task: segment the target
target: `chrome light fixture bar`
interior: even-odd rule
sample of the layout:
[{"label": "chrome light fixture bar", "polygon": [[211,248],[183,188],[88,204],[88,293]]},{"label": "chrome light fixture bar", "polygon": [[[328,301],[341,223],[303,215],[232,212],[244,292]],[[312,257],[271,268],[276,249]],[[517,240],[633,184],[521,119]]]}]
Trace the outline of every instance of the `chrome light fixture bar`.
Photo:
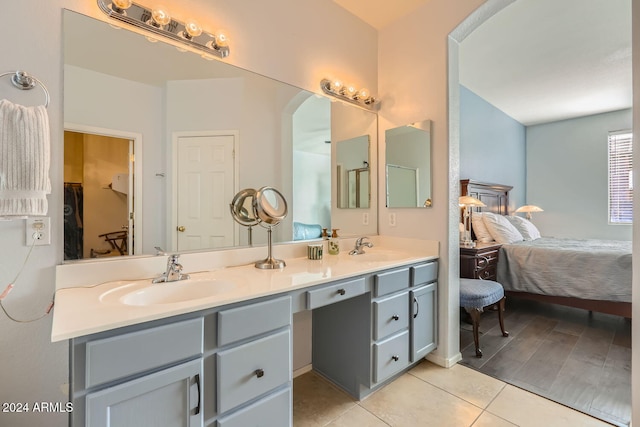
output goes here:
[{"label": "chrome light fixture bar", "polygon": [[172,18],[166,9],[158,8],[154,9],[145,7],[128,0],[97,0],[99,8],[111,18],[149,32],[181,43],[202,52],[204,57],[212,55],[221,58],[227,57],[230,52],[227,42],[226,35],[222,33],[214,34],[206,32],[194,21],[184,23]]},{"label": "chrome light fixture bar", "polygon": [[379,108],[380,101],[370,95],[368,89],[363,88],[358,90],[352,85],[344,85],[341,81],[336,80],[322,79],[320,85],[322,90],[326,94],[341,100],[372,110]]}]

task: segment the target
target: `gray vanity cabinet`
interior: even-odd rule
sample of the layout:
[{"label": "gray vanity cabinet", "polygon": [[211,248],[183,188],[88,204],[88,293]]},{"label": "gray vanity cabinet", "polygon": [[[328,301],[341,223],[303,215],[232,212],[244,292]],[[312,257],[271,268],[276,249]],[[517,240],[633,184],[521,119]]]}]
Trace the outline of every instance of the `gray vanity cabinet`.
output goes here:
[{"label": "gray vanity cabinet", "polygon": [[246,302],[127,327],[71,340],[71,399],[75,406],[70,418],[72,427],[233,427],[253,425],[281,427],[292,425],[292,342],[291,334],[292,308],[291,297],[287,296]]},{"label": "gray vanity cabinet", "polygon": [[368,292],[346,300],[313,309],[312,361],[314,370],[332,381],[359,400],[401,372],[436,348],[437,315],[436,310],[437,260],[411,266],[398,268],[358,278],[363,282]]},{"label": "gray vanity cabinet", "polygon": [[218,427],[259,425],[264,426],[290,426],[292,422],[291,418],[292,350],[291,334],[292,310],[291,297],[286,296],[274,299],[220,311],[218,315],[218,348],[215,355],[215,363],[217,375],[216,386],[216,402],[217,410],[220,415]]},{"label": "gray vanity cabinet", "polygon": [[109,427],[199,427],[203,425],[202,409],[203,405],[203,318],[193,317],[171,322],[165,320],[150,327],[129,327],[72,340],[71,352],[72,370],[72,398],[74,405],[72,416],[72,426]]},{"label": "gray vanity cabinet", "polygon": [[86,426],[97,427],[199,427],[203,425],[202,410],[201,380],[203,372],[202,367],[202,360],[198,359],[192,361],[99,391],[90,393],[86,397]]},{"label": "gray vanity cabinet", "polygon": [[437,345],[437,270],[438,264],[434,262],[411,268],[411,279],[412,287],[409,294],[411,303],[411,312],[410,316],[411,328],[411,362],[416,362],[435,349]]}]

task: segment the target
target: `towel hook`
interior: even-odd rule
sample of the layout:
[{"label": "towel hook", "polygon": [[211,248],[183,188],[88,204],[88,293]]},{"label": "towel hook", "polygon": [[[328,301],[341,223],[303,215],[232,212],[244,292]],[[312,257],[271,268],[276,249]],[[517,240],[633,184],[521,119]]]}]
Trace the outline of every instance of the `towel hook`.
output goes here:
[{"label": "towel hook", "polygon": [[45,103],[45,107],[48,107],[50,100],[50,96],[48,91],[45,85],[39,80],[33,76],[22,70],[19,70],[14,72],[7,72],[0,74],[0,77],[12,75],[11,80],[12,84],[17,88],[21,90],[28,90],[32,89],[39,84],[42,89],[44,93],[46,98]]}]

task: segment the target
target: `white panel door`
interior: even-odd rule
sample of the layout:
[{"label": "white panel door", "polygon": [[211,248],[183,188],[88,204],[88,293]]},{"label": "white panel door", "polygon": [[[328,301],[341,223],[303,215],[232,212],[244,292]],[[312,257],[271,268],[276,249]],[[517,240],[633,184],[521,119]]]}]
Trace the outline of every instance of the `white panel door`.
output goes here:
[{"label": "white panel door", "polygon": [[178,138],[177,197],[177,250],[181,251],[230,246],[234,244],[234,223],[230,213],[229,205],[234,195],[234,155],[235,139],[233,135],[212,135],[210,136],[182,136]]}]

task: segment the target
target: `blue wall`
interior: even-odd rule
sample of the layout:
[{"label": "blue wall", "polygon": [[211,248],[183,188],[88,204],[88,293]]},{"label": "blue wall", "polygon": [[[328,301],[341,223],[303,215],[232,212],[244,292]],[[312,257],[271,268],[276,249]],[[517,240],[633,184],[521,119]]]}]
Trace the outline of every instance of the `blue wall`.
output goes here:
[{"label": "blue wall", "polygon": [[535,214],[534,221],[544,235],[557,237],[588,238],[620,240],[632,240],[632,225],[609,225],[608,220],[608,132],[631,129],[632,125],[632,113],[631,109],[617,111],[531,126],[527,127],[527,198],[530,203],[541,206],[546,212]]},{"label": "blue wall", "polygon": [[460,86],[460,178],[514,186],[510,196],[510,212],[525,203],[526,187],[526,127],[463,86]]}]

